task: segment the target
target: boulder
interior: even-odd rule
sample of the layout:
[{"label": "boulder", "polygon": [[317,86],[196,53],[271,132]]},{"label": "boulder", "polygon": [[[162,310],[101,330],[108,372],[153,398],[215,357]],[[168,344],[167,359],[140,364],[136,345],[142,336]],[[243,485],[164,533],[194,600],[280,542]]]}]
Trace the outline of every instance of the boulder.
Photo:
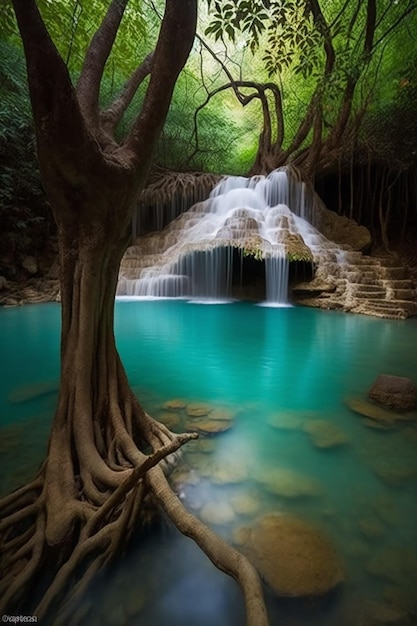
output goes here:
[{"label": "boulder", "polygon": [[380,404],[396,410],[411,410],[417,407],[417,389],[412,380],[408,378],[390,375],[382,374],[376,378],[368,393],[368,397]]},{"label": "boulder", "polygon": [[289,514],[270,513],[258,519],[251,527],[240,528],[233,536],[241,550],[258,570],[261,576],[280,597],[305,597],[320,596],[328,592],[344,580],[345,576],[342,563],[329,539],[319,530],[306,521]]},{"label": "boulder", "polygon": [[187,428],[192,431],[196,430],[207,435],[212,435],[224,432],[233,427],[233,423],[229,421],[217,420],[212,420],[208,419],[196,419],[186,424]]}]

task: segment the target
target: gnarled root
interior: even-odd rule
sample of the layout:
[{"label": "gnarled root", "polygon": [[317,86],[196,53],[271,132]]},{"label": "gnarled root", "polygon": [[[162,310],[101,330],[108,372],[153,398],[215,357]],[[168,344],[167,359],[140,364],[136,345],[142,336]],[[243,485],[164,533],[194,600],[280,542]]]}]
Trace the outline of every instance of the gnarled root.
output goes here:
[{"label": "gnarled root", "polygon": [[[68,488],[66,492],[58,494],[59,509],[53,499],[57,493],[51,472],[56,470],[53,445],[50,445],[49,456],[35,480],[0,501],[0,552],[3,556],[0,569],[0,612],[21,609],[22,601],[39,618],[56,613],[56,602],[60,602],[59,619],[69,618],[74,607],[74,600],[80,599],[94,576],[112,560],[128,540],[139,519],[141,504],[145,493],[151,492],[180,531],[194,539],[216,566],[235,578],[245,594],[248,626],[267,626],[267,619],[260,582],[257,574],[248,561],[186,510],[171,489],[162,470],[183,444],[197,437],[196,433],[176,435],[144,413],[133,397],[129,409],[130,421],[113,421],[117,425],[107,446],[109,460],[99,477],[92,472],[88,475],[83,464],[87,459],[71,457],[71,463],[62,469],[60,488]],[[152,449],[152,453],[145,455],[136,443],[130,425],[140,423],[140,438]],[[51,573],[43,588],[37,588],[39,573],[46,570]],[[35,589],[35,595],[28,601],[28,591]],[[106,463],[106,458],[101,449],[100,462]],[[72,483],[69,476],[68,466],[72,471]],[[101,434],[103,446],[107,435]]]}]

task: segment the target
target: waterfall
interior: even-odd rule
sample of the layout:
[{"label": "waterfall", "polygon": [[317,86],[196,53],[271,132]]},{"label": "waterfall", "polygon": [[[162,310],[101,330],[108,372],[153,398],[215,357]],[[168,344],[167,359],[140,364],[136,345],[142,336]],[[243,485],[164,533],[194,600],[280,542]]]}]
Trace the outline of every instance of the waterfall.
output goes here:
[{"label": "waterfall", "polygon": [[258,260],[263,272],[266,303],[272,304],[288,304],[289,258],[312,261],[316,250],[322,246],[324,238],[312,225],[314,218],[314,198],[307,190],[305,183],[297,179],[292,172],[282,168],[268,175],[249,178],[232,176],[222,179],[204,202],[198,202],[171,222],[163,231],[138,238],[135,246],[129,248],[122,262],[117,295],[153,297],[209,298],[214,299],[233,298],[236,293],[244,293],[245,279],[242,270],[247,259],[252,259],[252,271]]},{"label": "waterfall", "polygon": [[270,304],[288,305],[288,289],[289,267],[289,262],[284,252],[281,256],[272,257],[265,260],[266,284],[266,302]]}]

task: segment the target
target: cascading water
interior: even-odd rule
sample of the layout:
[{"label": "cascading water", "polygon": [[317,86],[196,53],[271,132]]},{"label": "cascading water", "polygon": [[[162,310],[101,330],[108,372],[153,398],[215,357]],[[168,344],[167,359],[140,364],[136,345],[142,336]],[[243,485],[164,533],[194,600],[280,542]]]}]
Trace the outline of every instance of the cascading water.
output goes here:
[{"label": "cascading water", "polygon": [[236,289],[236,277],[246,256],[264,262],[266,302],[270,304],[288,304],[289,259],[314,261],[316,251],[322,248],[327,241],[312,224],[314,217],[314,195],[307,192],[306,185],[285,169],[279,169],[266,176],[224,178],[213,190],[207,200],[196,204],[178,217],[162,231],[138,238],[137,245],[129,248],[123,260],[117,295],[157,297],[211,298],[217,299],[232,298]]}]

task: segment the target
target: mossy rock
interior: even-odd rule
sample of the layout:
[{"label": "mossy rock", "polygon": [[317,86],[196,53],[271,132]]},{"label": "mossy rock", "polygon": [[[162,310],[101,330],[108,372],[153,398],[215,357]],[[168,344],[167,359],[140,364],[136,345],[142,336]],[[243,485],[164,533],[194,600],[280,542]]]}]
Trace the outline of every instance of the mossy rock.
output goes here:
[{"label": "mossy rock", "polygon": [[199,514],[202,520],[210,524],[221,525],[230,523],[234,520],[235,516],[233,509],[229,503],[225,501],[212,501],[204,505]]},{"label": "mossy rock", "polygon": [[310,420],[304,423],[303,430],[309,435],[312,442],[317,448],[328,448],[337,447],[349,443],[349,437],[340,429],[329,421],[325,420]]},{"label": "mossy rock", "polygon": [[241,550],[258,570],[261,576],[278,595],[284,597],[305,597],[322,596],[342,582],[345,578],[344,567],[331,542],[321,531],[302,519],[287,514],[271,513],[258,519],[252,526],[240,529],[232,535]]},{"label": "mossy rock", "polygon": [[186,406],[186,412],[189,417],[196,417],[194,418],[202,417],[207,415],[213,411],[213,407],[208,404],[204,403],[191,403]]},{"label": "mossy rock", "polygon": [[162,422],[169,430],[173,430],[177,429],[180,425],[181,421],[179,416],[175,413],[166,411],[162,411],[158,416],[158,420]]},{"label": "mossy rock", "polygon": [[346,398],[345,403],[349,409],[365,417],[373,420],[385,426],[394,426],[402,423],[417,421],[417,416],[416,412],[410,413],[400,413],[387,409],[382,408],[373,402],[360,398]]},{"label": "mossy rock", "polygon": [[310,496],[319,496],[322,492],[321,486],[314,480],[310,477],[286,468],[273,468],[266,469],[255,476],[257,482],[261,483],[266,490],[272,493],[288,498],[296,498]]},{"label": "mossy rock", "polygon": [[185,401],[185,400],[179,398],[176,398],[168,400],[167,401],[163,403],[162,408],[166,409],[170,411],[175,410],[180,410],[184,409],[187,405]]},{"label": "mossy rock", "polygon": [[252,495],[247,493],[243,493],[239,494],[236,494],[230,498],[230,502],[234,510],[237,514],[244,515],[251,515],[259,511],[260,506],[260,502],[256,495]]},{"label": "mossy rock", "polygon": [[219,434],[231,429],[233,425],[233,423],[229,421],[216,420],[206,419],[196,419],[191,422],[187,423],[187,427],[191,430],[196,430],[206,435],[212,435]]}]

